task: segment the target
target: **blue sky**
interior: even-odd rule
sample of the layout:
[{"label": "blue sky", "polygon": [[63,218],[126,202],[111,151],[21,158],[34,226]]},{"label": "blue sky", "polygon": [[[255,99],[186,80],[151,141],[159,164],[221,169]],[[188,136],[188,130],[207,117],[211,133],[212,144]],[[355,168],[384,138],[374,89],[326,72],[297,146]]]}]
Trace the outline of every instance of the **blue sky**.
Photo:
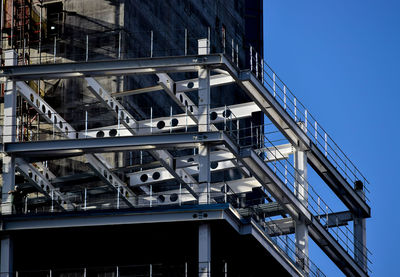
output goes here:
[{"label": "blue sky", "polygon": [[[400,167],[399,163],[400,155],[398,144],[400,124],[400,1],[392,0],[301,0],[264,0],[264,13],[265,59],[301,100],[370,181],[372,217],[367,222],[367,246],[373,253],[372,276],[399,276],[398,270],[400,243],[400,220],[396,217],[400,209]],[[327,276],[340,276],[340,272],[324,258],[324,255],[311,248],[313,260],[323,269]]]}]

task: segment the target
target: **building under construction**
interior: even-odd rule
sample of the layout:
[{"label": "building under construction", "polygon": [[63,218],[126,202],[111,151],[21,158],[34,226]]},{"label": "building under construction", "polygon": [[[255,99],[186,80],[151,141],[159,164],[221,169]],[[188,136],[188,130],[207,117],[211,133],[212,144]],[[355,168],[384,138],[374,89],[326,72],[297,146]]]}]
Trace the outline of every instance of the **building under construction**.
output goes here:
[{"label": "building under construction", "polygon": [[312,242],[347,276],[370,276],[369,252],[366,246],[366,220],[371,214],[368,198],[368,181],[294,93],[263,59],[263,6],[261,0],[152,0],[1,0],[1,64],[2,178],[0,275],[5,276],[201,276],[330,276],[318,267],[318,256],[308,250]]}]

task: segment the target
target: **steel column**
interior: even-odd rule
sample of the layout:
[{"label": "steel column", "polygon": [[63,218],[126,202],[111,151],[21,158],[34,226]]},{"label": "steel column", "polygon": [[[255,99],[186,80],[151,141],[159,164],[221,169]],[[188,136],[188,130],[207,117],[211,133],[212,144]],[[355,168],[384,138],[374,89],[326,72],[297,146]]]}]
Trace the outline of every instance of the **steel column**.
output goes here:
[{"label": "steel column", "polygon": [[2,277],[8,277],[13,276],[13,247],[12,240],[10,236],[5,236],[1,238],[1,242],[0,267],[0,273]]},{"label": "steel column", "polygon": [[[298,149],[294,153],[294,165],[296,170],[295,177],[295,189],[294,193],[304,207],[308,207],[308,193],[307,170],[307,157],[306,152]],[[308,255],[308,229],[304,219],[301,217],[295,220],[295,232],[296,244],[297,262],[307,273],[309,268]]]},{"label": "steel column", "polygon": [[[210,113],[210,70],[205,67],[201,67],[198,72],[199,83],[198,96],[198,132],[207,132],[211,130],[209,115]],[[199,175],[199,204],[210,203],[210,183],[211,179],[210,166],[210,146],[206,143],[200,144],[198,149]],[[210,272],[211,268],[210,264],[211,260],[211,234],[210,225],[207,223],[201,223],[199,226],[199,277],[207,277],[211,276]],[[209,41],[204,42],[204,40],[199,40],[199,55],[204,54],[204,49],[201,48],[204,44],[209,45]]]},{"label": "steel column", "polygon": [[[198,73],[199,77],[199,81],[198,100],[199,104],[198,113],[198,132],[206,132],[210,131],[209,113],[210,111],[210,71],[205,68],[201,68]],[[199,155],[198,157],[199,163],[199,203],[209,203],[209,194],[210,190],[209,187],[211,175],[210,174],[210,148],[208,144],[204,143],[199,145],[198,151]]]},{"label": "steel column", "polygon": [[[4,95],[4,108],[3,139],[3,143],[14,142],[16,141],[16,85],[15,81],[7,80]],[[5,154],[3,158],[3,169],[2,208],[2,214],[12,214],[12,193],[8,193],[15,189],[15,160],[13,156]],[[17,63],[17,53],[13,50],[9,50],[5,52],[5,63],[7,66],[16,65]]]},{"label": "steel column", "polygon": [[[357,215],[357,213],[354,217],[354,256],[356,262],[367,272],[368,268],[367,252],[366,243],[366,220],[361,214]],[[360,180],[355,183],[355,189],[362,199],[365,200],[365,193],[363,189],[363,184]]]},{"label": "steel column", "polygon": [[211,275],[211,264],[210,266],[211,260],[211,235],[210,224],[208,223],[201,223],[199,226],[199,277],[210,277]]}]

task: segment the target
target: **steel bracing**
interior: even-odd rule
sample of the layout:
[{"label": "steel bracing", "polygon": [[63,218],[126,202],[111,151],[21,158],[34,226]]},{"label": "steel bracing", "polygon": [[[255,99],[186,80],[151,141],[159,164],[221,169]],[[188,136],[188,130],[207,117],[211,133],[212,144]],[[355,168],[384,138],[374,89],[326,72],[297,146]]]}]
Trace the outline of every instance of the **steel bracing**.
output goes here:
[{"label": "steel bracing", "polygon": [[[209,276],[211,255],[210,220],[225,220],[240,234],[253,236],[292,276],[324,276],[308,255],[308,238],[312,239],[340,269],[347,276],[369,276],[368,253],[365,240],[365,218],[370,217],[371,211],[365,196],[365,181],[357,169],[351,172],[352,177],[343,173],[340,163],[349,164],[346,157],[336,162],[327,133],[321,134],[319,124],[311,118],[307,109],[300,114],[299,102],[257,54],[250,48],[250,69],[240,71],[235,60],[223,54],[209,54],[208,40],[199,40],[199,55],[76,63],[18,66],[11,64],[1,69],[0,76],[7,87],[4,103],[5,107],[2,148],[5,156],[3,179],[10,191],[15,186],[15,167],[51,204],[51,208],[45,210],[47,217],[35,215],[23,220],[14,212],[12,199],[7,195],[2,196],[3,231],[84,226],[100,226],[112,224],[140,224],[152,222],[200,221],[199,230],[199,276]],[[69,122],[28,84],[29,80],[80,79],[103,107],[107,109],[114,123],[105,122],[101,127],[91,128],[80,128],[73,122]],[[85,163],[96,174],[88,176],[96,181],[96,185],[82,184],[80,192],[68,187],[67,182],[50,172],[47,163],[59,160],[72,160]],[[18,124],[15,99],[17,94],[22,96],[32,109],[39,114],[43,132],[34,142],[18,139],[15,128]],[[162,93],[167,95],[172,102],[166,116],[153,116],[153,107],[149,112],[138,107],[134,110],[118,97]],[[114,93],[105,89],[103,77],[133,75],[137,77],[153,75],[159,80],[155,85],[132,90]],[[212,89],[235,84],[252,101],[230,105],[217,105],[212,102]],[[344,211],[332,209],[318,192],[318,187],[310,183],[307,174],[308,164],[337,196],[336,201],[348,208]],[[176,73],[198,73],[198,78],[174,80]],[[120,163],[109,160],[119,153],[130,158],[129,162]],[[265,123],[253,124],[253,116],[255,112],[264,114]],[[28,195],[24,212],[30,215]],[[6,238],[1,248],[6,250],[8,242]],[[98,214],[86,215],[89,208]],[[71,217],[56,217],[69,212]],[[219,180],[226,173],[230,178]],[[138,118],[135,114],[143,114],[145,118]],[[107,213],[106,209],[114,209],[112,214]],[[76,179],[84,178],[75,172]],[[205,211],[208,215],[206,220],[202,215]],[[348,227],[353,220],[354,227]]]}]

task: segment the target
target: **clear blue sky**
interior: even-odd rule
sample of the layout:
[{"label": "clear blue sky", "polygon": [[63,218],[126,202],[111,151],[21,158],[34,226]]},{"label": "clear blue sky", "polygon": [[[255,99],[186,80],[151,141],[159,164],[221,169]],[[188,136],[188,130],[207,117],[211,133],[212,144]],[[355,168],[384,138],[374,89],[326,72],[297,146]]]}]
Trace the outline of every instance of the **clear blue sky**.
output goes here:
[{"label": "clear blue sky", "polygon": [[[265,57],[268,62],[309,109],[335,140],[357,165],[370,181],[372,216],[367,222],[367,246],[373,252],[372,261],[373,276],[399,276],[400,226],[400,220],[397,216],[400,211],[400,164],[399,137],[400,121],[400,0],[264,0],[264,15]],[[323,255],[314,252],[314,260],[328,276],[340,276],[336,269],[327,263]]]}]

